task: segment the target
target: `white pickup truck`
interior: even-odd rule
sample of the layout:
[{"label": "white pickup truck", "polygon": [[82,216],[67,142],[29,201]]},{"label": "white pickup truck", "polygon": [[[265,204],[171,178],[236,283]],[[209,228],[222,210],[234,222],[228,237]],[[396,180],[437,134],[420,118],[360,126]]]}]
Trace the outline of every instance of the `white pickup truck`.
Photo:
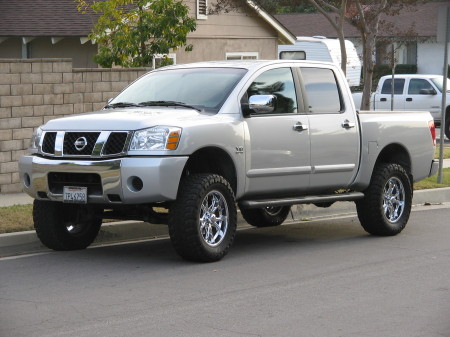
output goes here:
[{"label": "white pickup truck", "polygon": [[329,63],[275,60],[259,61],[208,62],[173,66],[152,71],[130,85],[99,112],[52,120],[36,130],[31,142],[30,153],[20,159],[20,175],[26,192],[35,198],[33,214],[37,235],[47,247],[57,250],[84,249],[93,242],[100,228],[103,218],[134,219],[168,224],[171,241],[177,253],[185,259],[200,261],[216,261],[226,255],[234,240],[237,223],[237,204],[247,222],[257,227],[281,225],[289,214],[291,205],[310,203],[323,207],[337,201],[355,201],[361,225],[369,233],[383,236],[399,234],[409,219],[413,194],[412,183],[437,172],[438,163],[433,159],[435,147],[435,131],[433,119],[428,112],[392,113],[356,112],[346,79],[339,68]]},{"label": "white pickup truck", "polygon": [[[416,74],[412,75],[394,75],[394,98],[393,111],[429,111],[433,117],[437,126],[441,125],[441,112],[443,84],[443,76],[435,75],[423,75]],[[376,90],[371,97],[371,110],[382,110],[386,111],[391,109],[392,85],[392,75],[387,75],[380,78]],[[447,80],[447,87],[445,128],[445,134],[450,140],[450,80]],[[353,97],[357,109],[361,104],[362,93],[354,93]]]}]

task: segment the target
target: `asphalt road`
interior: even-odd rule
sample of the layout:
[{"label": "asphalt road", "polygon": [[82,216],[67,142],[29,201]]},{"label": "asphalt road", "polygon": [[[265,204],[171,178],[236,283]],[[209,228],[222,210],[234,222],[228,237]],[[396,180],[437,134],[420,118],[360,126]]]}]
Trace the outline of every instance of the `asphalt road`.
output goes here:
[{"label": "asphalt road", "polygon": [[415,207],[406,230],[396,237],[379,238],[366,235],[355,217],[304,222],[268,229],[243,229],[238,232],[236,243],[226,258],[214,264],[196,264],[183,261],[176,256],[167,238],[94,248],[76,252],[50,252],[0,259],[0,337],[15,336],[222,336],[372,336],[419,337],[450,336],[450,238],[449,209],[444,206]]}]

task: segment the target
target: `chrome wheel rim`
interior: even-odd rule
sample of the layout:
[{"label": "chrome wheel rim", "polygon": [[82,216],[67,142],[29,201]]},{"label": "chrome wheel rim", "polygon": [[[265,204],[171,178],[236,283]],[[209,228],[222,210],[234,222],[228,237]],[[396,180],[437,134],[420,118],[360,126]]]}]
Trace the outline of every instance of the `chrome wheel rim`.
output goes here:
[{"label": "chrome wheel rim", "polygon": [[228,224],[228,206],[225,198],[219,191],[211,191],[204,198],[201,205],[199,218],[200,232],[202,238],[207,245],[213,247],[218,246],[224,239],[227,232]]},{"label": "chrome wheel rim", "polygon": [[401,180],[395,177],[391,177],[387,182],[384,188],[383,199],[383,212],[385,217],[389,222],[394,223],[398,221],[401,217],[404,211],[405,203],[405,190]]}]

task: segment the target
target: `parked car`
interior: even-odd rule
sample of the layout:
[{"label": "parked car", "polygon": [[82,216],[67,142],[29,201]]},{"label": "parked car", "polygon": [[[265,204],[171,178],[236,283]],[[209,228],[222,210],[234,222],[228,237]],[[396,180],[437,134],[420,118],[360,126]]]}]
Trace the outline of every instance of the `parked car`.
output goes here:
[{"label": "parked car", "polygon": [[435,140],[434,121],[429,113],[356,113],[347,80],[339,67],[330,63],[274,60],[256,61],[210,62],[180,65],[154,70],[134,82],[115,98],[100,112],[52,120],[36,130],[31,142],[30,153],[20,159],[20,175],[25,191],[35,199],[33,213],[37,235],[46,247],[58,250],[82,249],[91,244],[99,231],[103,218],[136,219],[157,223],[168,223],[170,238],[177,253],[184,258],[197,261],[217,261],[226,255],[234,240],[237,223],[236,202],[246,221],[257,228],[281,225],[290,212],[291,205],[310,203],[325,207],[336,201],[355,201],[359,219],[364,229],[371,234],[386,236],[401,233],[409,218],[412,199],[412,183],[432,175],[437,171],[438,163],[434,160]]},{"label": "parked car", "polygon": [[[429,111],[433,117],[437,126],[441,125],[441,112],[443,84],[443,76],[435,75],[423,75],[415,74],[413,75],[395,75],[394,80],[394,101],[393,108],[397,111]],[[376,91],[371,95],[371,110],[391,110],[392,84],[392,75],[387,75],[380,78]],[[447,104],[445,109],[446,113],[445,121],[445,134],[450,140],[450,80],[447,80]],[[356,108],[360,108],[362,95],[361,93],[354,93],[353,96]]]}]

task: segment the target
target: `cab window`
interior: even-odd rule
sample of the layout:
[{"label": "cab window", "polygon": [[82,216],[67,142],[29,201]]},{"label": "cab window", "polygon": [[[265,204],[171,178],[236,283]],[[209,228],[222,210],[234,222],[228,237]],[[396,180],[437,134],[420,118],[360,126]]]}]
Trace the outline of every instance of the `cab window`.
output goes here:
[{"label": "cab window", "polygon": [[430,83],[427,80],[423,79],[411,79],[409,84],[408,93],[408,94],[415,95],[419,95],[421,90],[423,89],[430,90],[434,90],[434,89]]},{"label": "cab window", "polygon": [[301,73],[303,81],[308,102],[308,111],[311,113],[340,113],[343,109],[339,87],[333,72],[331,69],[315,68],[301,68]]},{"label": "cab window", "polygon": [[249,96],[258,95],[274,95],[276,98],[276,105],[275,110],[270,114],[291,114],[297,112],[297,102],[295,86],[291,68],[278,68],[276,69],[268,70],[257,77],[248,88],[245,96],[246,96],[247,101]]},{"label": "cab window", "polygon": [[[405,83],[405,79],[394,79],[394,93],[395,95],[399,95],[403,94],[404,87]],[[391,94],[392,88],[392,79],[386,79],[383,84],[382,91],[381,89],[381,94]]]}]

